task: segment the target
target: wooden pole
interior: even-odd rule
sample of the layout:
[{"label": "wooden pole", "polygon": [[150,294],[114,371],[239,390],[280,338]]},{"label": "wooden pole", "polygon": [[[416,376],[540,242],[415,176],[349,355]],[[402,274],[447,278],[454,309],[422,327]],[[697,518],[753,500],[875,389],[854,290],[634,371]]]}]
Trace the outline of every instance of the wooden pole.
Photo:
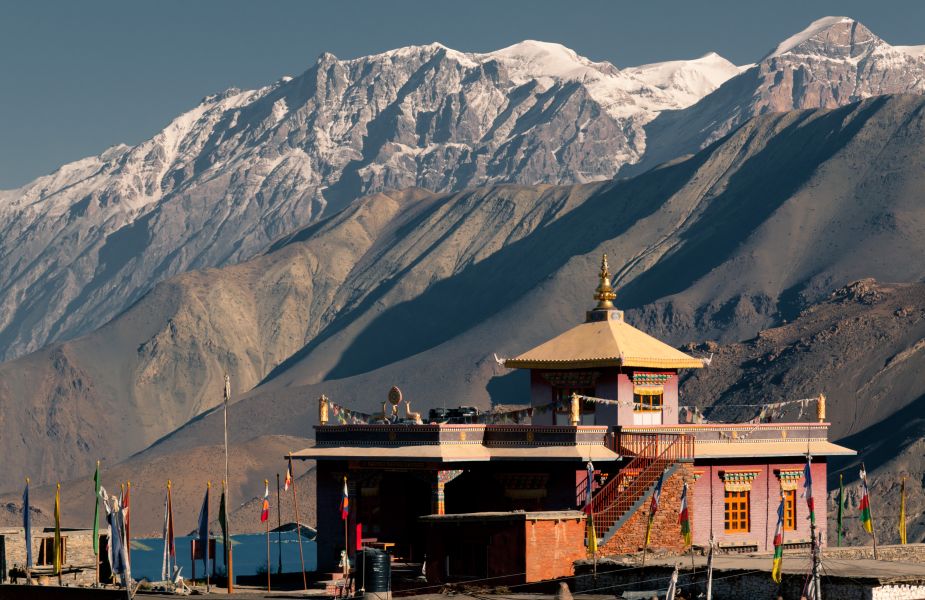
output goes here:
[{"label": "wooden pole", "polygon": [[[266,545],[267,567],[267,591],[270,592],[271,590],[271,566],[270,557],[271,557],[270,546],[269,517],[265,520],[266,528]],[[268,481],[269,480],[265,479],[265,490],[268,486]]]},{"label": "wooden pole", "polygon": [[234,592],[233,585],[234,580],[233,571],[233,555],[231,539],[230,524],[227,515],[231,507],[230,498],[229,460],[228,447],[228,407],[231,393],[229,376],[225,373],[224,380],[224,439],[225,461],[225,480],[227,483],[227,490],[225,491],[226,519],[225,525],[228,541],[226,549],[227,573],[227,590],[230,595]]},{"label": "wooden pole", "polygon": [[300,560],[303,578],[303,586],[305,591],[307,591],[307,578],[305,570],[303,548],[302,549],[301,527],[298,509],[296,487],[296,479],[292,465],[292,453],[289,451],[289,470],[292,480],[292,490],[293,494],[294,510],[296,521],[296,527],[299,550]]},{"label": "wooden pole", "polygon": [[278,517],[277,540],[278,568],[278,574],[281,575],[282,571],[281,544],[281,513],[280,490],[280,476],[278,472],[276,475],[277,489],[277,513]]},{"label": "wooden pole", "polygon": [[[203,551],[205,560],[204,563],[207,587],[207,591],[211,590],[209,567],[209,560],[211,559],[209,551],[210,549],[210,537],[208,534],[205,540],[206,545]],[[207,481],[207,502],[206,506],[207,516],[206,522],[208,523],[208,501],[210,498],[211,481]],[[208,533],[208,524],[206,527]]]},{"label": "wooden pole", "polygon": [[126,487],[127,485],[126,500],[129,505],[129,510],[125,520],[126,536],[126,548],[129,570],[131,567],[131,538],[130,534],[131,530],[130,527],[131,513],[130,502],[131,482],[127,480]]}]

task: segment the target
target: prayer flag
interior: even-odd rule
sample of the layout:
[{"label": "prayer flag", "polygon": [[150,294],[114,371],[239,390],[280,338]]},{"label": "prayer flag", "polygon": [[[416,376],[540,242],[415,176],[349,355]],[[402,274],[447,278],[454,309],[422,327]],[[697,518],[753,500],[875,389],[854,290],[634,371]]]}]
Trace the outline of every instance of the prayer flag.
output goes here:
[{"label": "prayer flag", "polygon": [[27,477],[23,497],[23,523],[25,540],[26,556],[26,565],[28,569],[33,567],[32,545],[31,522],[31,513],[29,495],[29,480]]},{"label": "prayer flag", "polygon": [[284,487],[284,491],[288,491],[292,485],[291,465],[289,468],[288,466],[285,478]]},{"label": "prayer flag", "polygon": [[809,519],[811,523],[815,523],[814,503],[812,485],[811,462],[811,456],[807,454],[807,462],[804,469],[804,487],[803,496],[805,497],[809,513]]},{"label": "prayer flag", "polygon": [[230,541],[228,535],[227,511],[226,506],[226,496],[225,483],[223,480],[222,494],[220,499],[219,516],[219,523],[222,530],[222,535],[223,545],[226,550],[224,553],[224,560],[227,569],[228,556],[227,549],[229,546]]},{"label": "prayer flag", "polygon": [[204,563],[205,573],[209,573],[209,506],[210,484],[208,484],[199,516],[198,531],[198,538],[197,542],[202,553],[202,558]]},{"label": "prayer flag", "polygon": [[655,514],[659,506],[660,497],[664,476],[664,470],[657,481],[657,482],[651,498],[649,515],[646,532],[645,543],[646,547],[650,542],[651,530]]},{"label": "prayer flag", "polygon": [[162,558],[162,562],[161,581],[171,581],[173,578],[173,567],[170,560],[173,559],[175,565],[175,549],[173,539],[173,530],[171,504],[170,483],[168,480],[168,486],[165,495],[163,532],[162,536],[164,543]]},{"label": "prayer flag", "polygon": [[903,546],[907,543],[906,528],[906,512],[905,505],[906,507],[905,496],[905,478],[903,478],[901,482],[901,496],[900,507],[899,526],[900,542]]},{"label": "prayer flag", "polygon": [[94,510],[93,533],[93,552],[95,556],[99,556],[99,496],[101,484],[100,481],[100,464],[98,460],[94,477],[94,485],[95,489],[94,498]]},{"label": "prayer flag", "polygon": [[860,472],[862,497],[860,503],[861,521],[864,528],[868,533],[873,533],[872,518],[870,507],[869,493],[866,475],[866,470],[862,467]]},{"label": "prayer flag", "polygon": [[783,534],[784,508],[784,499],[782,496],[778,511],[778,521],[774,539],[774,554],[772,570],[772,579],[777,583],[781,583],[782,577]]},{"label": "prayer flag", "polygon": [[839,487],[837,511],[837,546],[840,546],[843,533],[843,513],[845,506],[843,479],[843,475],[840,473],[839,480]]},{"label": "prayer flag", "polygon": [[54,556],[53,560],[54,572],[55,575],[60,575],[62,566],[61,561],[62,556],[60,522],[60,483],[58,483],[56,489],[54,512],[55,527],[54,532],[54,541],[53,550]]},{"label": "prayer flag", "polygon": [[586,466],[586,500],[584,510],[586,513],[590,515],[592,511],[592,503],[594,468],[593,463],[589,461]]},{"label": "prayer flag", "polygon": [[680,529],[686,545],[690,546],[692,543],[692,539],[688,507],[688,487],[687,483],[684,483],[682,491],[679,516]]},{"label": "prayer flag", "polygon": [[265,486],[265,493],[262,504],[262,510],[260,518],[260,522],[266,522],[269,518],[269,506],[270,508],[269,500],[269,496],[268,483]]},{"label": "prayer flag", "polygon": [[672,574],[669,582],[669,586],[666,595],[666,600],[674,600],[676,596],[677,592],[676,592],[679,575],[679,570],[677,564]]},{"label": "prayer flag", "polygon": [[347,482],[347,478],[348,477],[344,476],[344,480],[342,501],[340,506],[341,516],[342,520],[347,520],[349,513],[349,499]]},{"label": "prayer flag", "polygon": [[593,513],[589,511],[587,515],[587,547],[589,554],[595,555],[598,549],[598,542],[596,532],[596,530],[593,519]]}]

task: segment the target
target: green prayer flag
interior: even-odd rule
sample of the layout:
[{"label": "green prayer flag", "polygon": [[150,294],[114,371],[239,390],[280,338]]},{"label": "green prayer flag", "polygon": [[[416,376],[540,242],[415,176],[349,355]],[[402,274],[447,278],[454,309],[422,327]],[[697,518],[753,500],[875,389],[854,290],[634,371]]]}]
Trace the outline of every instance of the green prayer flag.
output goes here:
[{"label": "green prayer flag", "polygon": [[93,551],[94,555],[99,556],[99,504],[101,484],[100,479],[100,466],[98,460],[94,477],[94,486],[95,490],[94,495],[94,510],[93,533]]}]

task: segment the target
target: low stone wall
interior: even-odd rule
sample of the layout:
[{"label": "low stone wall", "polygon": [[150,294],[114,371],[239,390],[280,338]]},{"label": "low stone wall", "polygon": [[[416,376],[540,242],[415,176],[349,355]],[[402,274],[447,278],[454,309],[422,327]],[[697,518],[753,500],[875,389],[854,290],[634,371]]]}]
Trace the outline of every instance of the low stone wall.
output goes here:
[{"label": "low stone wall", "polygon": [[[917,543],[918,544],[894,545],[888,545],[878,546],[878,560],[901,562],[913,562],[920,563],[925,562],[925,544]],[[830,547],[823,549],[823,558],[850,559],[868,559],[873,558],[873,548],[870,546]]]}]

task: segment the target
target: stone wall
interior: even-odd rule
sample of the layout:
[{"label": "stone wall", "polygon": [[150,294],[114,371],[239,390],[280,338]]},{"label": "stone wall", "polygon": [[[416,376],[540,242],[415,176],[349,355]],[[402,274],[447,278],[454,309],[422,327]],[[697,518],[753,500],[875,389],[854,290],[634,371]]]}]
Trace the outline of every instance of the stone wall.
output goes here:
[{"label": "stone wall", "polygon": [[[687,463],[681,463],[675,471],[664,481],[658,510],[655,515],[651,532],[649,548],[655,550],[666,550],[679,553],[685,550],[685,545],[678,521],[680,506],[680,500],[684,482],[692,483],[694,478],[693,467]],[[641,506],[623,525],[612,538],[599,548],[600,555],[604,556],[634,553],[643,548],[648,520],[651,494],[649,494]],[[605,531],[597,534],[604,535]]]},{"label": "stone wall", "polygon": [[[888,545],[878,546],[878,559],[888,561],[925,563],[925,544],[919,543],[918,544],[896,545]],[[823,558],[854,559],[868,559],[873,558],[873,546],[830,547],[824,549]],[[808,553],[804,550],[803,554]]]},{"label": "stone wall", "polygon": [[[61,581],[66,584],[93,584],[96,580],[96,557],[93,553],[92,538],[92,531],[66,531],[61,533],[66,540],[66,548],[64,570],[77,569],[77,572],[64,574]],[[0,529],[0,535],[5,537],[7,569],[25,568],[26,563],[25,540],[24,530],[19,528]],[[33,530],[32,541],[32,550],[34,564],[38,562],[42,540],[47,537],[53,537],[53,531]],[[2,578],[6,578],[8,574],[4,573]]]},{"label": "stone wall", "polygon": [[576,519],[548,520],[527,520],[525,528],[526,561],[525,559],[526,582],[533,582],[569,576],[574,573],[574,561],[587,557],[587,551],[584,544],[585,530],[585,518]]}]

